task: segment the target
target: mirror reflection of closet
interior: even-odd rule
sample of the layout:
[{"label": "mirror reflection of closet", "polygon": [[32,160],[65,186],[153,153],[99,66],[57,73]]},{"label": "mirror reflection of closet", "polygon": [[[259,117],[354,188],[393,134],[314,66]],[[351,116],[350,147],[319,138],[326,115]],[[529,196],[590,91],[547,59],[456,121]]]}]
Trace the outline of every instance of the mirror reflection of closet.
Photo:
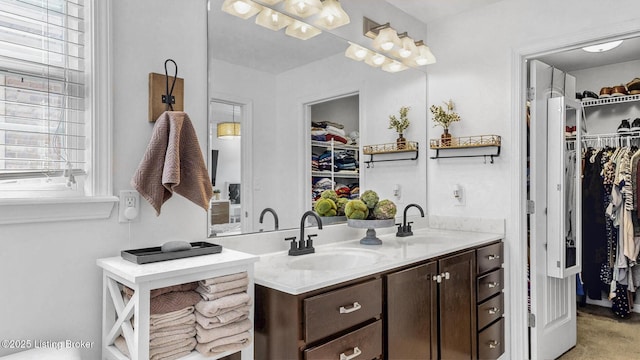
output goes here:
[{"label": "mirror reflection of closet", "polygon": [[211,100],[209,104],[210,122],[209,121],[210,169],[214,196],[211,201],[209,209],[209,221],[208,232],[210,236],[220,236],[240,234],[243,226],[242,215],[242,201],[241,162],[242,144],[241,137],[243,113],[243,105],[217,100]]}]

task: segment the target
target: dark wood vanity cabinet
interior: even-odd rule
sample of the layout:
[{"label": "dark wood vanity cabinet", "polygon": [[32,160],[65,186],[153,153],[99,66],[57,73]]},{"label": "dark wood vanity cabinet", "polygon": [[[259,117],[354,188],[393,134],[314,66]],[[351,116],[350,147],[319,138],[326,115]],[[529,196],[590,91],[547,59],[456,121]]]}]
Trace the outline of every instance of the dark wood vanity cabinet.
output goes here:
[{"label": "dark wood vanity cabinet", "polygon": [[503,258],[503,243],[499,242],[482,247],[476,250],[477,266],[477,275],[476,279],[477,285],[477,337],[478,359],[497,359],[504,353],[504,296],[503,292],[504,286],[504,269],[502,268]]},{"label": "dark wood vanity cabinet", "polygon": [[385,315],[387,344],[386,359],[475,359],[476,326],[475,277],[475,251],[471,250],[386,275],[386,310]]}]

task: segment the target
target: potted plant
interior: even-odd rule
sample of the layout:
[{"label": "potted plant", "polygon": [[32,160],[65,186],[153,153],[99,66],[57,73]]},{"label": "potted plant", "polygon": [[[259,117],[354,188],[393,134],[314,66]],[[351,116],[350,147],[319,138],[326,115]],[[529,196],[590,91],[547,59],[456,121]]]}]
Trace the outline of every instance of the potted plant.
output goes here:
[{"label": "potted plant", "polygon": [[220,195],[221,191],[220,189],[214,189],[213,192],[213,196],[214,200],[218,200],[220,199]]},{"label": "potted plant", "polygon": [[441,136],[441,143],[443,146],[447,146],[451,144],[451,135],[448,130],[451,123],[455,122],[460,121],[460,116],[454,111],[454,104],[451,99],[447,102],[443,102],[446,106],[446,110],[441,106],[431,105],[430,110],[433,115],[434,126],[442,126],[443,130],[443,134]]},{"label": "potted plant", "polygon": [[389,129],[395,129],[398,135],[396,142],[398,150],[406,148],[406,140],[403,136],[403,132],[409,127],[410,123],[407,115],[410,108],[406,106],[402,106],[399,111],[400,118],[399,119],[394,115],[389,115]]}]

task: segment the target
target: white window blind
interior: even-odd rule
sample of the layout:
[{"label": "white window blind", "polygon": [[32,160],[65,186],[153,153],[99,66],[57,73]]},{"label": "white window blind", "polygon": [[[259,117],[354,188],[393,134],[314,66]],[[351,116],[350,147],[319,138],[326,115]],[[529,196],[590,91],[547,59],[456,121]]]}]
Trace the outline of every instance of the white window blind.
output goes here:
[{"label": "white window blind", "polygon": [[86,141],[85,110],[86,97],[84,13],[84,0],[0,0],[0,191],[13,190],[20,192],[38,190],[66,190],[79,188],[76,176],[86,174],[85,145]]}]

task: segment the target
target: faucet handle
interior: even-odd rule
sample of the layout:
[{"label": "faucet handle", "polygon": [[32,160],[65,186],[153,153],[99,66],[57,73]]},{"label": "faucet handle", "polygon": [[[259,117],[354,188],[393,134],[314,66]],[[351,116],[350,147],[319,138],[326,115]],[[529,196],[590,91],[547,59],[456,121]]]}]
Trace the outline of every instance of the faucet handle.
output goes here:
[{"label": "faucet handle", "polygon": [[409,221],[407,224],[407,231],[411,231],[411,225],[413,222],[414,221]]},{"label": "faucet handle", "polygon": [[313,248],[313,242],[312,238],[319,236],[316,234],[308,234],[307,237],[307,239],[305,247],[308,248]]},{"label": "faucet handle", "polygon": [[291,241],[290,251],[295,251],[297,249],[296,242],[296,237],[294,236],[292,237],[285,237],[284,241]]},{"label": "faucet handle", "polygon": [[295,241],[296,239],[296,237],[294,236],[292,237],[285,237],[285,239],[283,240],[288,241]]}]

